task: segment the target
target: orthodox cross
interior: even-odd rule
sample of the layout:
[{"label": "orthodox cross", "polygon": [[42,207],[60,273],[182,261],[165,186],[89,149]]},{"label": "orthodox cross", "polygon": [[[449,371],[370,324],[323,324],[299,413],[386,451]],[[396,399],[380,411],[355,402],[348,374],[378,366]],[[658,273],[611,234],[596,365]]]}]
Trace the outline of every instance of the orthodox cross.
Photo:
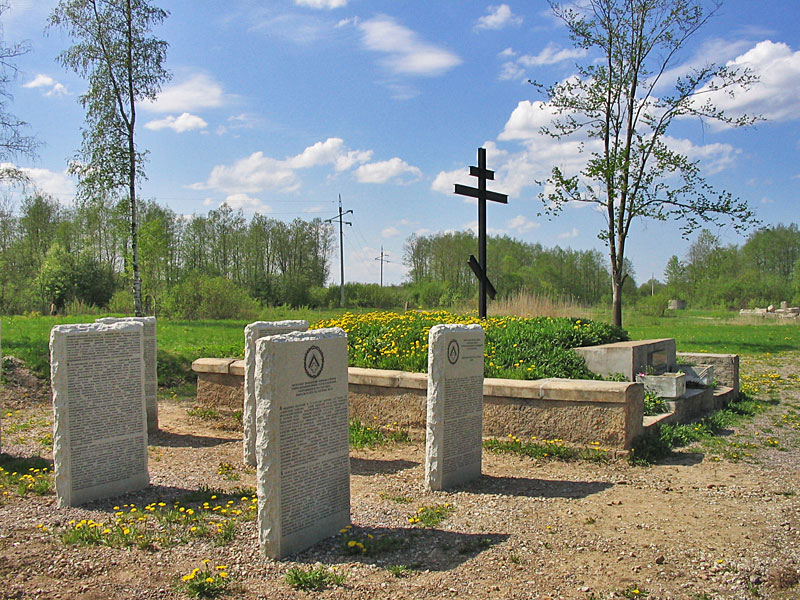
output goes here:
[{"label": "orthodox cross", "polygon": [[486,168],[486,148],[478,148],[478,167],[470,166],[470,175],[478,178],[478,188],[455,184],[455,194],[478,198],[478,249],[479,256],[477,260],[474,255],[470,255],[468,264],[479,280],[479,317],[485,320],[487,309],[487,293],[493,300],[497,292],[486,275],[486,201],[489,200],[504,204],[508,204],[508,195],[493,192],[486,189],[486,180],[494,180],[494,172]]}]

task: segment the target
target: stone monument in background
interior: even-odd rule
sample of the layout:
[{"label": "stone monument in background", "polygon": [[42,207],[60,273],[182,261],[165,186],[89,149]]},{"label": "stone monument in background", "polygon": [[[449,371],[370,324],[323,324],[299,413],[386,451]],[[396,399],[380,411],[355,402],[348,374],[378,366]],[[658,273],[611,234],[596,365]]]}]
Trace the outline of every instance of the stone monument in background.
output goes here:
[{"label": "stone monument in background", "polygon": [[60,325],[52,328],[50,338],[51,380],[53,392],[54,422],[53,448],[55,483],[58,506],[71,506],[144,488],[149,484],[147,444],[147,422],[145,404],[145,380],[143,324],[138,322],[121,322],[113,324]]},{"label": "stone monument in background", "polygon": [[256,467],[256,399],[255,386],[256,364],[256,341],[263,337],[288,333],[296,331],[308,331],[308,322],[304,320],[285,320],[276,322],[261,321],[250,323],[244,328],[244,349],[245,363],[244,400],[242,417],[244,433],[243,446],[243,455],[244,463]]},{"label": "stone monument in background", "polygon": [[97,319],[96,323],[111,324],[122,322],[141,322],[144,327],[144,350],[145,372],[145,386],[148,433],[156,433],[158,429],[158,414],[157,391],[158,386],[157,371],[157,326],[156,317],[150,316],[148,317],[131,317],[119,318],[109,317]]},{"label": "stone monument in background", "polygon": [[484,349],[484,332],[480,325],[436,325],[430,329],[429,339],[425,478],[427,487],[432,490],[442,490],[481,476],[482,448]]}]

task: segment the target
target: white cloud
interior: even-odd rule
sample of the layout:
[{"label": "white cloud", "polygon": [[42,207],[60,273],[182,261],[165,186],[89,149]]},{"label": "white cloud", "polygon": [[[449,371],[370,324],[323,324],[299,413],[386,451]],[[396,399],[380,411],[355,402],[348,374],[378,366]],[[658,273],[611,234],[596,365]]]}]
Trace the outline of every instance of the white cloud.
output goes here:
[{"label": "white cloud", "polygon": [[309,7],[319,9],[333,9],[346,6],[348,0],[294,0],[296,5]]},{"label": "white cloud", "polygon": [[397,23],[392,17],[380,16],[358,24],[362,34],[362,42],[368,50],[385,54],[386,58],[382,62],[392,73],[410,76],[437,76],[462,63],[462,59],[454,53],[424,40],[414,31]]},{"label": "white cloud", "polygon": [[518,232],[519,234],[523,234],[540,227],[541,224],[530,220],[529,218],[523,215],[519,215],[505,222],[507,229]]},{"label": "white cloud", "polygon": [[541,101],[530,101],[524,100],[519,102],[517,106],[512,112],[503,130],[498,137],[499,140],[527,140],[541,137],[540,129],[552,123],[553,118],[559,115],[548,103]]},{"label": "white cloud", "polygon": [[207,108],[216,108],[224,106],[229,100],[220,84],[209,75],[202,73],[198,73],[190,76],[180,83],[170,85],[165,87],[158,96],[155,102],[148,101],[140,103],[143,108],[152,112],[169,113],[175,113],[184,112]]},{"label": "white cloud", "polygon": [[511,80],[518,79],[527,80],[526,74],[530,68],[556,64],[564,61],[583,57],[588,53],[583,49],[559,49],[554,43],[549,43],[538,55],[523,55],[519,56],[510,47],[499,54],[500,57],[514,60],[507,60],[501,64],[501,71],[498,78],[502,80]]},{"label": "white cloud", "polygon": [[267,157],[260,151],[252,154],[248,157],[237,161],[232,166],[218,165],[213,168],[204,189],[217,189],[228,194],[255,194],[269,189],[287,192],[296,190],[300,187],[300,183],[293,170],[282,161]]},{"label": "white cloud", "polygon": [[[349,150],[341,138],[329,138],[305,148],[301,153],[282,160],[266,156],[261,151],[253,153],[248,157],[236,161],[231,165],[216,165],[212,170],[206,182],[196,183],[188,186],[192,189],[199,190],[215,189],[228,195],[239,194],[256,194],[268,190],[274,190],[282,192],[293,192],[300,188],[301,182],[296,172],[302,169],[331,165],[337,173],[369,161],[373,151]],[[419,170],[404,164],[408,173],[420,175]],[[379,174],[380,168],[376,168],[372,174],[376,178]],[[390,178],[400,176],[400,172],[388,174]],[[380,166],[385,163],[375,163]]]},{"label": "white cloud", "polygon": [[385,161],[366,164],[362,165],[355,170],[356,179],[361,183],[385,183],[389,182],[398,183],[406,183],[412,180],[418,179],[422,174],[419,168],[410,165],[397,157]]},{"label": "white cloud", "polygon": [[699,160],[703,162],[704,170],[709,174],[716,174],[732,166],[737,155],[741,154],[741,150],[734,147],[728,144],[720,143],[714,143],[702,145],[696,145],[689,140],[685,139],[679,139],[668,136],[664,136],[664,140],[669,148],[686,156],[691,160]]},{"label": "white cloud", "polygon": [[538,55],[526,55],[520,56],[517,60],[523,66],[530,67],[550,65],[569,60],[586,56],[587,52],[585,49],[560,49],[554,44],[551,41]]},{"label": "white cloud", "polygon": [[59,172],[41,168],[18,167],[12,163],[5,162],[0,164],[0,170],[7,169],[17,169],[25,174],[30,180],[34,188],[40,192],[51,196],[55,198],[63,204],[70,204],[74,198],[76,190],[74,179],[64,171]]},{"label": "white cloud", "polygon": [[793,51],[786,43],[775,43],[766,39],[727,64],[732,67],[749,68],[761,79],[750,90],[734,90],[733,98],[724,91],[712,92],[700,95],[700,102],[710,99],[718,107],[734,115],[745,113],[762,116],[772,121],[783,121],[796,120],[800,114],[800,96],[797,92],[800,87],[800,51]]},{"label": "white cloud", "polygon": [[393,226],[385,227],[381,232],[381,237],[385,238],[396,237],[401,234],[400,230]]},{"label": "white cloud", "polygon": [[43,88],[43,92],[45,96],[54,96],[67,95],[68,93],[66,87],[49,76],[44,74],[37,74],[35,78],[29,82],[25,84],[21,87],[34,89],[39,88]]},{"label": "white cloud", "polygon": [[320,205],[316,205],[311,207],[305,208],[303,210],[304,213],[312,214],[321,213],[325,208],[324,206]]},{"label": "white cloud", "polygon": [[495,6],[489,6],[487,10],[488,14],[479,18],[475,26],[476,30],[484,29],[491,30],[498,30],[510,25],[519,25],[524,21],[522,17],[513,14],[510,8],[507,4],[502,4]]},{"label": "white cloud", "polygon": [[760,202],[763,204],[773,204],[774,202],[774,200],[773,200],[768,197],[764,196],[765,197],[762,197]]},{"label": "white cloud", "polygon": [[227,196],[224,202],[234,210],[242,209],[245,213],[259,213],[263,214],[271,212],[272,208],[268,205],[264,203],[259,199],[255,198],[243,193],[233,194]]},{"label": "white cloud", "polygon": [[579,236],[579,232],[578,228],[572,228],[572,230],[567,232],[562,233],[558,235],[558,239],[573,239],[578,237]]},{"label": "white cloud", "polygon": [[206,121],[200,117],[186,112],[176,117],[170,115],[162,119],[154,120],[144,124],[144,128],[156,131],[164,129],[171,129],[178,133],[183,133],[189,131],[200,129],[205,129],[208,125]]},{"label": "white cloud", "polygon": [[287,160],[287,166],[294,169],[310,167],[327,164],[334,164],[336,171],[346,170],[357,164],[365,163],[371,159],[372,151],[347,151],[344,146],[344,141],[340,138],[329,138],[323,142],[318,142],[308,147],[300,154]]}]

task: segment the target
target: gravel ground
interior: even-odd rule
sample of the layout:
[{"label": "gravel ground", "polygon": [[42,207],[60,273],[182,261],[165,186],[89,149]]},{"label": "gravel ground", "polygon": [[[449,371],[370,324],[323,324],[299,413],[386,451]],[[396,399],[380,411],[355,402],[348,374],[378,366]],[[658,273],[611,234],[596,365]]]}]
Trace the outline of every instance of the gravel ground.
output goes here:
[{"label": "gravel ground", "polygon": [[[224,598],[492,598],[525,599],[570,598],[800,598],[800,470],[800,426],[793,416],[800,407],[800,354],[792,353],[745,363],[744,372],[778,372],[783,384],[763,395],[781,400],[749,424],[730,432],[729,439],[758,441],[747,446],[747,461],[716,460],[703,448],[690,448],[653,467],[635,467],[620,459],[606,463],[549,461],[485,452],[482,479],[452,492],[429,492],[424,489],[424,433],[412,430],[412,443],[351,452],[352,531],[358,539],[377,538],[392,541],[389,549],[360,556],[349,555],[341,538],[329,539],[282,562],[260,557],[255,522],[240,516],[232,541],[216,546],[213,537],[193,537],[181,545],[152,544],[143,549],[63,544],[58,534],[73,520],[113,521],[114,513],[160,501],[170,503],[204,487],[238,492],[255,486],[255,473],[242,465],[240,432],[222,430],[187,414],[190,403],[170,398],[159,402],[161,433],[150,438],[150,489],[78,508],[56,509],[54,495],[3,495],[0,508],[0,598],[83,598],[87,599],[186,598],[175,582],[206,560],[226,567],[228,587]],[[3,415],[3,452],[12,457],[49,456],[50,409],[48,388],[13,362],[0,396]],[[344,575],[343,584],[314,592],[296,591],[284,581],[289,569],[317,565]],[[407,520],[423,506],[447,505],[453,513],[434,528],[415,527]]]}]

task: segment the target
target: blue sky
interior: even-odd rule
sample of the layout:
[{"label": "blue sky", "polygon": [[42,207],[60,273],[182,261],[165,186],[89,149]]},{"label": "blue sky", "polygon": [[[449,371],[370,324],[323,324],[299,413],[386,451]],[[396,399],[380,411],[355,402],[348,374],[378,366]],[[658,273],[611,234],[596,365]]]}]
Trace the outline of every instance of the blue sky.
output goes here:
[{"label": "blue sky", "polygon": [[[538,134],[546,112],[528,78],[549,84],[573,75],[576,61],[592,60],[575,51],[544,1],[495,3],[455,0],[400,2],[389,0],[227,0],[176,0],[159,4],[172,14],[155,33],[170,44],[167,65],[174,77],[154,104],[140,107],[138,143],[150,153],[141,194],[186,215],[202,214],[227,201],[231,206],[285,220],[336,216],[339,193],[354,225],[345,229],[345,268],[347,281],[378,282],[381,245],[391,262],[383,266],[385,283],[404,281],[403,246],[409,235],[476,227],[476,204],[451,193],[455,182],[474,184],[466,174],[480,145],[487,148],[489,168],[498,172],[489,189],[509,194],[509,204],[488,206],[489,231],[544,245],[606,250],[595,234],[603,225],[602,214],[584,205],[570,205],[554,220],[537,216],[542,207],[535,182],[545,178],[554,164],[574,172],[586,158],[572,141],[556,141]],[[800,1],[729,0],[679,57],[676,73],[705,62],[746,64],[762,77],[757,87],[732,99],[719,99],[726,109],[765,115],[768,120],[748,129],[727,129],[694,120],[681,121],[671,132],[672,144],[699,160],[710,182],[748,201],[765,224],[798,222],[800,211]],[[80,144],[83,112],[77,100],[86,83],[57,64],[55,58],[71,41],[59,31],[43,32],[56,0],[12,0],[3,20],[5,42],[29,40],[32,51],[16,61],[20,71],[12,87],[11,112],[28,123],[43,145],[36,160],[19,162],[39,187],[69,206],[75,186],[64,170]],[[683,257],[691,241],[682,240],[677,225],[641,220],[629,238],[628,253],[640,283],[654,275],[660,279],[671,254]],[[743,243],[730,227],[711,230],[728,243]],[[332,279],[338,282],[338,261],[333,256]]]}]

